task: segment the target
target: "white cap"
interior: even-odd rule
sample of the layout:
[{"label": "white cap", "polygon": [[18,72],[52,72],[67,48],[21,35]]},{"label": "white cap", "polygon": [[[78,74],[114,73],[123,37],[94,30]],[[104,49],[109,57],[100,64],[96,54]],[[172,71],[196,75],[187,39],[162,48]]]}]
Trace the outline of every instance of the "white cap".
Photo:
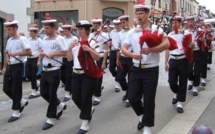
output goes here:
[{"label": "white cap", "polygon": [[122,22],[117,18],[112,21],[114,24],[120,24]]},{"label": "white cap", "polygon": [[136,10],[141,9],[150,9],[150,6],[146,5],[144,3],[140,4],[134,5],[134,9]]},{"label": "white cap", "polygon": [[19,23],[18,22],[17,20],[8,20],[8,22],[5,22],[4,25],[7,26],[15,24]]},{"label": "white cap", "polygon": [[30,26],[29,31],[37,31],[39,29],[35,26],[31,27]]},{"label": "white cap", "polygon": [[55,19],[50,18],[52,17],[47,17],[46,20],[40,21],[43,23],[53,23],[58,21]]},{"label": "white cap", "polygon": [[88,22],[90,21],[85,20],[81,20],[81,22],[80,20],[76,26],[77,27],[92,27],[92,25]]},{"label": "white cap", "polygon": [[98,23],[102,22],[102,19],[100,19],[97,17],[91,20],[93,23]]},{"label": "white cap", "polygon": [[119,19],[122,20],[120,19],[125,19],[131,17],[128,15],[122,15],[119,17],[117,18]]},{"label": "white cap", "polygon": [[71,25],[67,23],[66,23],[60,27],[65,28],[72,28],[72,25]]},{"label": "white cap", "polygon": [[112,25],[109,25],[110,28],[114,28],[116,26]]},{"label": "white cap", "polygon": [[195,16],[191,14],[189,14],[186,18],[186,20],[193,19],[195,19]]}]

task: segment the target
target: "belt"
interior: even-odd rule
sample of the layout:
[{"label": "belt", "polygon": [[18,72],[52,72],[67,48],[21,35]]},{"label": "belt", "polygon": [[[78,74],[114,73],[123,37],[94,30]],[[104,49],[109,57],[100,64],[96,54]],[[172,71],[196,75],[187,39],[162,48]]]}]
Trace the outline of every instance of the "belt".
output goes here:
[{"label": "belt", "polygon": [[157,67],[159,65],[157,63],[153,64],[143,64],[139,65],[138,63],[134,63],[133,66],[140,68],[139,67],[142,69],[150,68]]},{"label": "belt", "polygon": [[10,63],[12,62],[8,61],[8,65],[10,65],[19,64],[23,62],[16,62]]},{"label": "belt", "polygon": [[170,55],[170,58],[173,59],[179,60],[180,59],[186,58],[186,56],[184,55]]},{"label": "belt", "polygon": [[73,72],[77,74],[84,74],[84,71],[81,69],[73,69]]},{"label": "belt", "polygon": [[38,56],[36,55],[34,56],[28,56],[28,58],[38,58]]},{"label": "belt", "polygon": [[48,72],[48,71],[52,71],[60,69],[60,67],[51,67],[49,68],[43,67],[43,71]]}]

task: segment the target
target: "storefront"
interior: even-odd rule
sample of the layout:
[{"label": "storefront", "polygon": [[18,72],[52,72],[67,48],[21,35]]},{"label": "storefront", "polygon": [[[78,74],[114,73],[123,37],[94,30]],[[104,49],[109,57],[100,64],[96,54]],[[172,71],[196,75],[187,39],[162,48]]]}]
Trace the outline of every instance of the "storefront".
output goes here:
[{"label": "storefront", "polygon": [[[110,22],[114,19],[118,17],[123,14],[127,14],[133,17],[134,13],[133,9],[134,1],[135,0],[82,0],[58,0],[60,1],[52,0],[35,0],[34,3],[34,10],[38,16],[35,16],[37,22],[38,22],[39,26],[41,26],[40,22],[43,18],[44,20],[47,12],[53,18],[58,20],[58,22],[65,23],[70,23],[74,26],[77,24],[78,20],[82,20],[85,19],[90,21],[93,18],[98,17],[103,19],[104,20],[108,19]],[[133,22],[133,18],[131,24],[131,26]]]}]

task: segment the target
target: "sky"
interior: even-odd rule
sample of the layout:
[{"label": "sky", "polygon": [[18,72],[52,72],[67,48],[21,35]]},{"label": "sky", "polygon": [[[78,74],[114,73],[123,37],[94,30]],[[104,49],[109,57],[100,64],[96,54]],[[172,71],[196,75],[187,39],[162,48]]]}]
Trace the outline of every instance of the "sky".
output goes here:
[{"label": "sky", "polygon": [[207,6],[206,7],[206,9],[211,11],[211,12],[215,13],[215,0],[197,0],[200,4],[201,5]]}]

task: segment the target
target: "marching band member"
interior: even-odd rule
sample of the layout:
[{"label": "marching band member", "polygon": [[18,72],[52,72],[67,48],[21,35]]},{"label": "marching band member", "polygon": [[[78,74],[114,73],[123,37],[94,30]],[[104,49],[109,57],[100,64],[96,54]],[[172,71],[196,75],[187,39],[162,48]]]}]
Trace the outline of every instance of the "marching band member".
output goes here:
[{"label": "marching band member", "polygon": [[210,26],[210,24],[204,24],[204,22],[202,22],[205,27],[203,27],[205,31],[204,35],[204,39],[203,41],[205,42],[203,42],[205,46],[205,49],[202,53],[202,59],[203,57],[202,64],[201,79],[201,86],[204,86],[202,87],[206,86],[207,71],[207,67],[208,55],[211,45],[212,41],[213,40],[211,31]]},{"label": "marching band member", "polygon": [[9,119],[8,122],[12,122],[17,120],[19,119],[24,108],[24,107],[28,105],[28,101],[22,98],[22,86],[23,66],[23,62],[26,61],[26,56],[31,55],[32,53],[30,47],[30,46],[26,37],[18,35],[17,31],[18,29],[18,21],[12,20],[8,20],[10,21],[3,23],[6,27],[7,32],[10,37],[7,42],[6,47],[6,52],[3,69],[2,70],[2,74],[4,75],[3,86],[3,90],[6,95],[10,98],[12,99],[12,108],[14,111],[12,115]]},{"label": "marching band member", "polygon": [[191,15],[190,15],[186,17],[186,20],[188,24],[189,27],[186,31],[185,29],[185,34],[191,33],[192,35],[192,42],[194,45],[194,59],[193,63],[189,64],[189,65],[188,69],[189,67],[188,75],[189,79],[188,84],[188,90],[191,90],[193,87],[193,96],[197,96],[198,94],[198,88],[200,84],[200,76],[202,65],[201,66],[202,58],[202,54],[200,49],[198,45],[197,44],[196,40],[197,36],[197,31],[196,31],[194,26],[195,20],[194,22],[195,16]]},{"label": "marching band member", "polygon": [[[125,95],[123,96],[122,101],[126,101],[126,107],[130,107],[130,104],[127,98],[128,98],[128,83],[126,79],[126,75],[128,75],[128,79],[129,79],[130,73],[130,69],[132,66],[132,59],[131,57],[127,57],[123,54],[121,52],[117,52],[117,58],[116,62],[118,67],[117,70],[117,80],[118,80],[121,87],[124,92],[125,90]],[[122,23],[122,29],[123,29],[119,34],[118,40],[119,44],[119,48],[121,49],[124,44],[123,43],[130,29],[129,28],[129,15],[123,15],[119,17],[119,18]],[[132,49],[130,46],[129,51],[132,51]]]},{"label": "marching band member", "polygon": [[[183,107],[182,103],[185,102],[186,99],[187,83],[188,69],[187,71],[188,65],[188,61],[186,58],[182,42],[184,37],[183,34],[177,29],[180,29],[181,24],[183,20],[184,19],[180,16],[176,15],[173,21],[172,20],[173,31],[168,34],[168,36],[172,38],[176,41],[177,41],[178,49],[172,50],[173,51],[167,50],[166,49],[165,64],[165,70],[168,71],[169,78],[168,79],[170,87],[170,88],[174,94],[175,93],[174,98],[173,96],[172,104],[176,104],[177,112],[179,113],[183,113]],[[170,60],[169,58],[170,56]]]},{"label": "marching band member", "polygon": [[39,83],[40,83],[38,79],[37,81],[37,72],[38,70],[37,63],[39,55],[42,45],[42,41],[41,39],[37,37],[37,33],[38,29],[37,27],[32,27],[30,28],[29,29],[31,38],[29,39],[29,43],[31,47],[32,53],[32,55],[27,58],[25,73],[27,78],[31,81],[31,85],[32,91],[29,97],[29,99],[36,98],[40,96],[39,92],[38,94],[37,92],[39,88]]},{"label": "marching band member", "polygon": [[45,21],[44,19],[42,22],[43,23],[45,32],[47,36],[43,39],[43,45],[41,49],[40,55],[38,60],[37,65],[40,66],[41,58],[43,58],[42,62],[43,66],[43,71],[44,71],[41,77],[40,86],[40,93],[43,98],[49,103],[46,116],[48,118],[46,122],[43,127],[43,130],[49,129],[49,128],[53,127],[54,123],[55,123],[55,119],[59,119],[66,108],[67,106],[63,103],[61,103],[57,96],[57,91],[60,81],[60,67],[62,64],[62,57],[66,55],[68,48],[64,39],[64,38],[59,35],[58,36],[55,32],[56,28],[55,24],[56,20],[49,17],[47,17]]},{"label": "marching band member", "polygon": [[[67,101],[71,99],[72,89],[71,81],[72,79],[71,77],[72,73],[73,61],[68,61],[66,56],[65,58],[64,56],[63,61],[64,64],[62,65],[61,72],[61,77],[63,77],[65,85],[65,89],[66,93],[63,102]],[[72,32],[72,25],[66,24],[61,26],[64,32],[64,40],[65,40],[68,47],[74,42],[79,40],[78,39],[77,37],[72,35],[71,30]]]},{"label": "marching band member", "polygon": [[[136,17],[140,22],[142,27],[138,26],[135,28],[129,31],[127,35],[123,45],[122,52],[124,55],[132,58],[134,63],[131,69],[128,88],[128,98],[131,105],[133,109],[138,116],[142,115],[139,122],[137,127],[139,131],[144,127],[143,134],[151,134],[151,129],[149,128],[154,126],[155,99],[156,91],[158,82],[159,66],[158,68],[159,56],[159,52],[169,48],[169,42],[167,38],[163,38],[157,46],[149,48],[148,43],[144,42],[143,44],[139,44],[140,39],[141,35],[144,35],[143,31],[150,29],[150,24],[149,20],[150,12],[150,7],[146,5],[142,4],[134,5]],[[152,32],[156,31],[157,26],[152,24]],[[160,34],[163,32],[160,27],[157,32]],[[130,52],[128,49],[131,45],[133,52]],[[143,99],[143,102],[140,100]]]},{"label": "marching band member", "polygon": [[111,38],[110,46],[110,50],[111,50],[110,54],[109,65],[109,69],[112,75],[115,79],[116,83],[115,84],[115,92],[120,92],[120,86],[118,81],[116,77],[117,76],[117,72],[116,57],[117,52],[115,51],[118,51],[119,48],[118,43],[118,35],[121,30],[121,21],[117,18],[113,20],[113,23],[115,27],[110,33],[110,40]]},{"label": "marching band member", "polygon": [[[102,20],[96,17],[97,18],[95,18],[91,20],[93,24],[92,23],[93,30],[94,28],[94,32],[90,34],[90,38],[92,38],[96,40],[100,45],[100,60],[96,62],[98,67],[102,70],[105,70],[107,65],[106,66],[107,61],[108,51],[108,44],[109,38],[107,34],[101,31],[100,27],[101,27]],[[97,85],[94,91],[94,95],[95,97],[93,101],[93,105],[97,105],[101,102],[100,95],[101,97],[102,87],[103,75],[102,77],[98,79]]]},{"label": "marching band member", "polygon": [[82,119],[82,124],[78,132],[78,134],[82,134],[86,133],[89,129],[89,122],[90,122],[92,118],[92,114],[95,110],[92,106],[92,99],[93,93],[96,87],[97,81],[97,79],[101,77],[102,73],[100,69],[96,66],[95,61],[96,60],[97,62],[100,58],[99,53],[99,48],[98,43],[97,43],[91,38],[89,38],[91,23],[90,25],[88,21],[85,20],[81,20],[83,21],[79,21],[79,22],[76,26],[78,29],[78,33],[80,37],[81,40],[79,44],[79,42],[75,42],[70,45],[69,50],[67,54],[68,61],[69,61],[73,60],[74,66],[73,65],[72,86],[72,98],[77,107],[81,110],[79,118]]},{"label": "marching band member", "polygon": [[211,29],[211,36],[213,40],[211,42],[209,41],[207,45],[208,45],[208,60],[207,61],[208,65],[207,69],[210,70],[211,68],[210,69],[212,62],[212,57],[213,53],[212,55],[213,49],[213,43],[215,35],[213,34],[215,34],[214,30]]}]

